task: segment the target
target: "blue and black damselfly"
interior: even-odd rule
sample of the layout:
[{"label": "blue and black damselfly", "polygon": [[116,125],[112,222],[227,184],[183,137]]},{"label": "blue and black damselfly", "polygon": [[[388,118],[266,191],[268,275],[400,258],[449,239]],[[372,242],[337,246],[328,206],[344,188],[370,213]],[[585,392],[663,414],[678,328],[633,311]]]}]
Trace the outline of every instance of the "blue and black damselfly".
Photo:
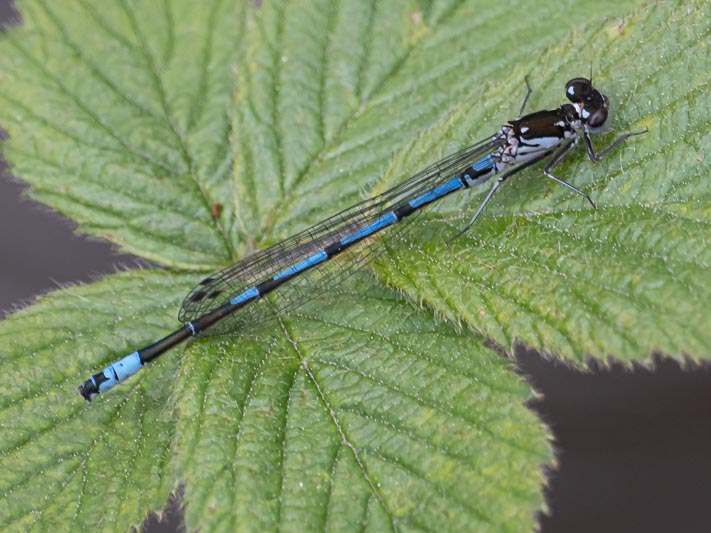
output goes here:
[{"label": "blue and black damselfly", "polygon": [[[377,254],[378,240],[371,242],[370,237],[393,226],[390,232],[396,231],[408,217],[449,194],[481,184],[493,177],[497,177],[481,204],[460,235],[474,223],[501,184],[512,175],[544,159],[550,159],[543,170],[544,175],[587,199],[595,207],[589,195],[551,173],[552,168],[578,143],[581,134],[590,160],[595,163],[628,137],[644,133],[648,130],[621,135],[597,155],[590,140],[590,133],[600,133],[609,120],[609,99],[593,87],[591,79],[575,78],[566,83],[567,103],[554,110],[543,110],[506,122],[495,135],[443,159],[389,190],[337,214],[294,236],[252,255],[200,281],[184,299],[179,317],[183,327],[151,345],[134,352],[94,375],[79,387],[79,392],[88,402],[130,377],[146,364],[191,337],[219,335],[245,328],[272,317],[277,312],[293,309],[326,291],[355,268],[366,263]],[[529,87],[519,115],[523,113],[530,91]],[[262,298],[275,292],[274,302]]]}]

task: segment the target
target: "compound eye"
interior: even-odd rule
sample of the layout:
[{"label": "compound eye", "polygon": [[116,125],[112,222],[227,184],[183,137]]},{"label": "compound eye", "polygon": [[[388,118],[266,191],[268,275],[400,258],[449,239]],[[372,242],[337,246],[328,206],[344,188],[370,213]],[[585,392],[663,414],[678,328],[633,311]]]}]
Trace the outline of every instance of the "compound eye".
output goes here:
[{"label": "compound eye", "polygon": [[608,118],[608,111],[605,107],[601,107],[590,114],[587,118],[587,123],[589,127],[593,130],[600,129],[604,128],[607,122]]},{"label": "compound eye", "polygon": [[574,78],[566,83],[566,97],[573,103],[579,103],[588,101],[594,89],[590,80],[583,78]]}]

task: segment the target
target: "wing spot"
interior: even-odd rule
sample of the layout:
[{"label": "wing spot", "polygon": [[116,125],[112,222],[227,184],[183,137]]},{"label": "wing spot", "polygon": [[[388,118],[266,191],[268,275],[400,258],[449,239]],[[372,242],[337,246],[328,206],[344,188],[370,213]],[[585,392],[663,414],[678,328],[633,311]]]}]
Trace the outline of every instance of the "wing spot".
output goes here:
[{"label": "wing spot", "polygon": [[207,293],[204,291],[198,291],[191,295],[190,300],[190,301],[194,302],[198,302],[202,300],[206,295]]}]

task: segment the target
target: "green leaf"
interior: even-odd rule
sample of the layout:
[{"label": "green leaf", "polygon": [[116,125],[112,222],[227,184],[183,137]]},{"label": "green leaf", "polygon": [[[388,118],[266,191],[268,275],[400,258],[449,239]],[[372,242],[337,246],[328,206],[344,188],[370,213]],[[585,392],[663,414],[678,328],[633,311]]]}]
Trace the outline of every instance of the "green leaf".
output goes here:
[{"label": "green leaf", "polygon": [[[517,339],[540,349],[582,362],[587,354],[602,358],[610,354],[624,361],[640,360],[655,350],[678,357],[688,354],[698,357],[711,355],[711,316],[702,310],[711,297],[708,166],[703,157],[711,142],[707,109],[711,102],[708,89],[708,5],[699,11],[658,4],[617,26],[605,21],[550,49],[541,61],[558,71],[553,78],[540,80],[543,95],[552,94],[562,71],[564,80],[573,77],[589,50],[606,50],[595,75],[613,102],[614,130],[595,142],[602,148],[621,132],[648,129],[648,135],[629,140],[606,161],[593,169],[583,157],[571,158],[554,170],[593,195],[599,208],[592,211],[584,200],[545,178],[536,170],[514,177],[478,226],[446,250],[436,235],[453,235],[471,213],[471,198],[458,198],[442,209],[438,222],[432,221],[408,245],[421,250],[403,270],[395,260],[386,265],[381,279],[432,306],[440,314],[466,323],[507,348]],[[684,32],[664,32],[659,29],[677,16]],[[499,93],[515,87],[516,79],[498,87]],[[541,99],[536,93],[533,106]]]},{"label": "green leaf", "polygon": [[[111,2],[26,0],[20,6],[25,26],[0,35],[0,122],[12,138],[1,147],[15,174],[31,183],[29,195],[77,221],[81,232],[110,239],[124,249],[173,269],[118,274],[91,286],[60,290],[0,323],[0,522],[5,530],[126,529],[162,507],[170,491],[185,482],[188,530],[309,529],[531,531],[543,505],[541,465],[552,461],[546,428],[523,406],[533,393],[491,345],[510,351],[516,339],[577,362],[587,354],[643,361],[655,350],[698,358],[709,355],[709,195],[707,191],[709,4],[702,2],[661,3],[632,8],[619,2],[585,3],[568,12],[557,1],[502,2],[211,2],[198,11],[193,1]],[[90,373],[173,330],[180,301],[202,271],[221,267],[405,178],[422,166],[491,133],[517,112],[527,73],[534,88],[527,110],[560,106],[564,81],[587,73],[592,63],[594,80],[612,100],[613,131],[594,140],[603,147],[619,133],[649,127],[649,134],[631,139],[596,166],[579,150],[554,171],[593,195],[599,210],[530,169],[506,182],[475,227],[448,247],[443,243],[468,220],[485,191],[460,193],[411,226],[374,267],[375,278],[363,272],[300,309],[236,336],[196,341],[169,355],[88,406],[73,391]]]},{"label": "green leaf", "polygon": [[[699,9],[659,3],[623,21],[604,21],[574,35],[574,53],[567,41],[549,49],[540,61],[556,66],[534,81],[541,89],[533,94],[531,108],[539,108],[561,82],[580,74],[580,65],[593,49],[604,51],[593,74],[612,101],[613,131],[593,141],[602,148],[622,132],[649,129],[649,134],[628,140],[603,163],[593,166],[583,157],[570,157],[553,172],[593,195],[599,209],[591,211],[586,201],[543,176],[536,168],[506,182],[477,226],[449,247],[443,246],[441,235],[454,235],[466,222],[476,201],[461,195],[443,206],[422,231],[409,233],[408,246],[421,250],[402,268],[396,248],[380,273],[381,280],[426,303],[446,318],[463,322],[507,348],[517,340],[583,364],[586,354],[603,358],[610,354],[624,361],[639,360],[656,350],[674,356],[708,357],[711,353],[711,315],[706,310],[711,297],[708,165],[704,155],[711,144],[709,113],[708,49],[709,43],[708,4]],[[466,106],[429,132],[434,138],[464,128],[471,110]],[[514,75],[498,85],[485,99],[512,92],[519,82]],[[425,153],[432,147],[429,140],[413,143],[412,151]],[[660,29],[677,21],[678,31]]]}]

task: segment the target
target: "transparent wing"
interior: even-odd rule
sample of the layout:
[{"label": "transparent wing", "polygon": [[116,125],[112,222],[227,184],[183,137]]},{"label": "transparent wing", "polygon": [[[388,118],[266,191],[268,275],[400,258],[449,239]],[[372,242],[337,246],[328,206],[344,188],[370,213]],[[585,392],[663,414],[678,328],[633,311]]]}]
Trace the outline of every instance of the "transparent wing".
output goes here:
[{"label": "transparent wing", "polygon": [[[449,180],[500,146],[501,142],[488,138],[443,159],[417,173],[407,180],[380,194],[347,209],[291,237],[253,254],[236,263],[201,280],[188,294],[182,304],[178,319],[185,324],[226,303],[235,296],[256,285],[271,278],[285,269],[366,226],[385,214]],[[274,318],[276,313],[295,308],[322,294],[377,256],[383,247],[382,237],[373,237],[353,246],[332,259],[306,271],[298,277],[274,290],[274,297],[259,300],[220,321],[201,334],[205,336],[221,335]],[[386,230],[389,237],[401,232],[412,216]]]}]

